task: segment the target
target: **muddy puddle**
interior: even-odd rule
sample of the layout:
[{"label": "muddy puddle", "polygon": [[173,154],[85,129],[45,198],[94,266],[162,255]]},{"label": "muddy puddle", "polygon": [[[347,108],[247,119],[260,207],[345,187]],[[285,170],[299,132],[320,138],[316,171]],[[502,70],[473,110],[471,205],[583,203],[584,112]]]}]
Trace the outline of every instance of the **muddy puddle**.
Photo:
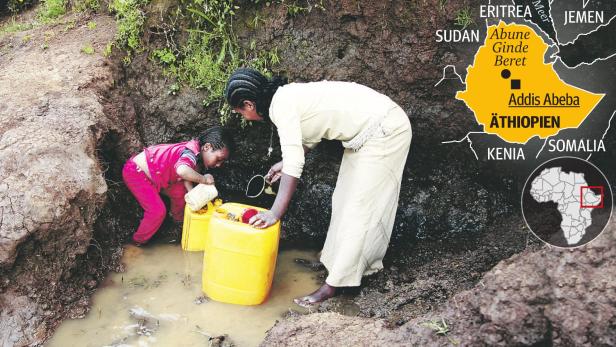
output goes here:
[{"label": "muddy puddle", "polygon": [[210,346],[209,336],[225,335],[237,346],[255,346],[260,343],[271,326],[290,310],[307,312],[291,302],[293,298],[309,293],[318,288],[317,273],[295,263],[293,259],[300,258],[315,260],[314,252],[290,250],[279,252],[275,278],[270,296],[264,304],[257,306],[242,306],[213,302],[202,295],[201,288],[202,252],[183,252],[178,245],[156,245],[140,248],[129,246],[125,249],[123,260],[127,272],[110,274],[93,297],[91,310],[84,319],[64,321],[45,346]]}]

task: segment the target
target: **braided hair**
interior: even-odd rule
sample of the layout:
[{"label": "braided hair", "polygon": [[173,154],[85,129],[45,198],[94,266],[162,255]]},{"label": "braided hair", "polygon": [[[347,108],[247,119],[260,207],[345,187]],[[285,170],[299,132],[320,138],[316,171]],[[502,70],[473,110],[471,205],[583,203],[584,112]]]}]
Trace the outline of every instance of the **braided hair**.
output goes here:
[{"label": "braided hair", "polygon": [[243,107],[244,101],[251,101],[255,103],[257,113],[264,118],[269,121],[269,109],[273,96],[278,88],[288,83],[287,79],[279,76],[275,76],[270,79],[265,76],[257,70],[249,68],[239,68],[232,73],[228,80],[225,92],[225,97],[228,103],[232,107]]},{"label": "braided hair", "polygon": [[[224,128],[219,126],[215,126],[205,130],[205,131],[195,138],[198,142],[200,148],[207,143],[211,145],[213,150],[220,150],[227,147],[230,157],[235,150],[235,140],[230,130]],[[192,158],[196,163],[198,168],[204,168],[203,157],[197,153],[195,154],[191,149],[187,148],[182,151],[181,155],[182,157],[186,156]]]},{"label": "braided hair", "polygon": [[197,138],[199,142],[199,146],[202,146],[207,143],[210,143],[214,151],[215,150],[219,150],[225,148],[227,148],[230,154],[234,151],[235,147],[235,142],[232,133],[227,129],[219,126],[215,126],[207,129],[201,134]]}]

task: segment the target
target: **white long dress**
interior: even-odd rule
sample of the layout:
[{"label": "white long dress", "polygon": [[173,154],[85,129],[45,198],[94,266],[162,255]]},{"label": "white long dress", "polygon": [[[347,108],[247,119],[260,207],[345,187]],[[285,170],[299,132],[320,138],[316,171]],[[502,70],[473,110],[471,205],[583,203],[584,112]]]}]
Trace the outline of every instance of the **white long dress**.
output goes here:
[{"label": "white long dress", "polygon": [[278,129],[283,159],[283,173],[300,178],[304,163],[304,146],[312,148],[323,139],[341,140],[345,149],[332,201],[332,216],[321,258],[329,273],[325,283],[334,286],[359,286],[362,277],[382,269],[382,261],[388,247],[398,203],[402,175],[411,142],[412,133],[408,117],[402,109],[388,97],[360,84],[345,82],[322,81],[309,83],[292,83],[279,88],[273,97],[270,109],[270,118]]}]

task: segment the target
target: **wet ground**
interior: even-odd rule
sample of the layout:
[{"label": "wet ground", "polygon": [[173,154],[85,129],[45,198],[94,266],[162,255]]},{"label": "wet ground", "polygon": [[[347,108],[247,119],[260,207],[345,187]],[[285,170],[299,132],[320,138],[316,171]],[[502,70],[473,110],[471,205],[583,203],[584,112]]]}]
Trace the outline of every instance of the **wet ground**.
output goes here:
[{"label": "wet ground", "polygon": [[126,272],[110,274],[93,297],[90,311],[84,319],[68,320],[62,323],[52,338],[48,342],[46,346],[208,346],[210,338],[225,335],[237,346],[256,346],[262,341],[267,330],[291,310],[305,313],[292,302],[293,298],[312,292],[319,286],[316,272],[294,262],[296,258],[315,260],[315,252],[290,250],[284,250],[279,253],[274,281],[269,299],[260,306],[242,306],[219,303],[208,299],[201,291],[202,252],[183,252],[178,245],[160,244],[141,248],[126,246],[122,260],[126,268]]}]

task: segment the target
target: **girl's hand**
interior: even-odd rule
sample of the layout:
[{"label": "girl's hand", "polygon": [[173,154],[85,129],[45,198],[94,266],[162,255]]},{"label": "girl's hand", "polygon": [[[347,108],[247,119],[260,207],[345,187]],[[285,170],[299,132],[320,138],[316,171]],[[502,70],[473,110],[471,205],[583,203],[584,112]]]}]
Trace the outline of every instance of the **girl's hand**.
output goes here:
[{"label": "girl's hand", "polygon": [[283,167],[283,162],[281,161],[272,166],[265,177],[266,183],[271,184],[279,180],[282,174],[281,172]]},{"label": "girl's hand", "polygon": [[184,185],[187,192],[191,191],[194,187],[194,186],[193,182],[187,181],[189,180],[184,180]]},{"label": "girl's hand", "polygon": [[249,223],[247,223],[254,227],[262,229],[270,226],[278,222],[279,218],[275,216],[273,212],[269,210],[265,210],[267,211],[260,212],[254,216],[250,218]]},{"label": "girl's hand", "polygon": [[214,177],[210,174],[207,174],[203,175],[201,181],[199,182],[203,184],[207,184],[211,185],[214,184]]}]

